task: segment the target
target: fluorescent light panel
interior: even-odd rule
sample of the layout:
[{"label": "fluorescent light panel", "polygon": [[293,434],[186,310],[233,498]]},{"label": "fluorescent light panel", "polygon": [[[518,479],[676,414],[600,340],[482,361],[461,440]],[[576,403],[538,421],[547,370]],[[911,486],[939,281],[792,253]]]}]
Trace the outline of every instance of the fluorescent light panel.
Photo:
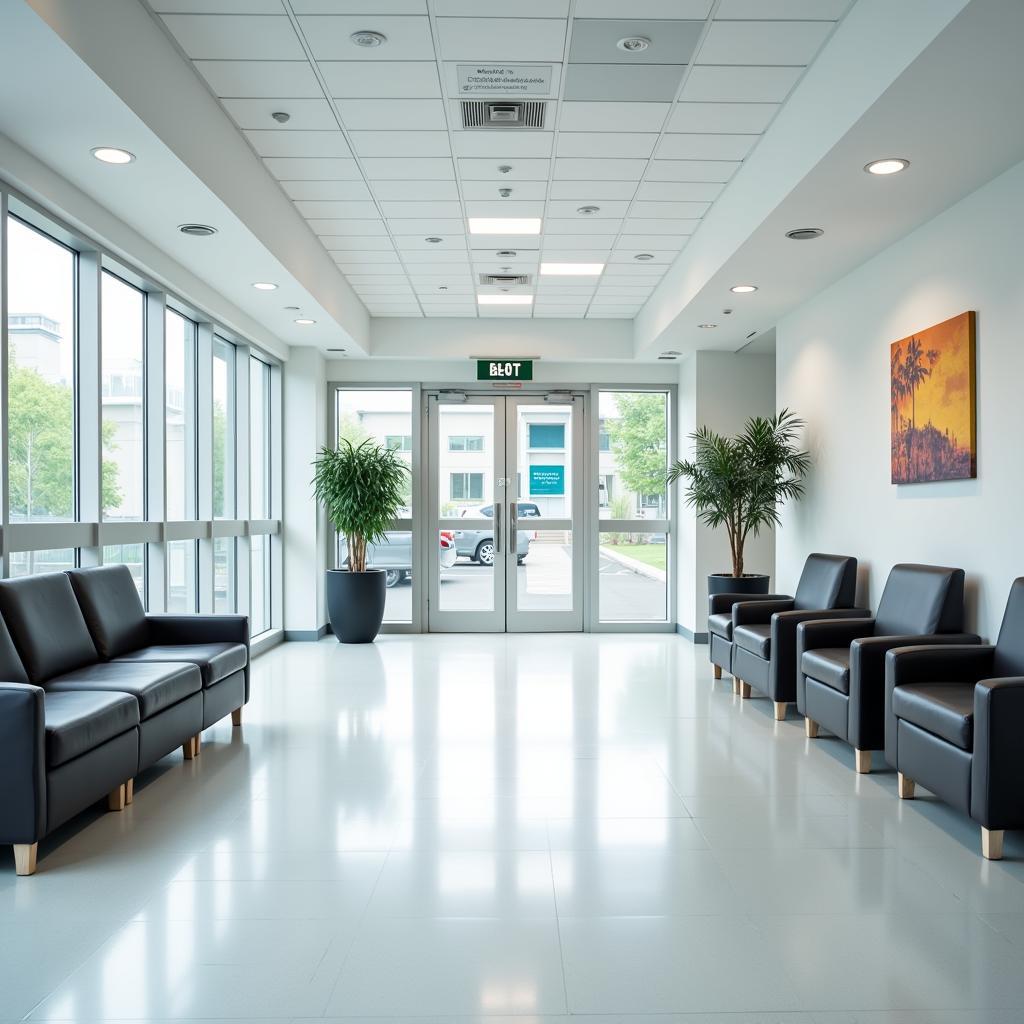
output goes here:
[{"label": "fluorescent light panel", "polygon": [[536,217],[522,218],[480,217],[468,217],[469,230],[471,234],[512,235],[539,235],[541,231],[542,218]]},{"label": "fluorescent light panel", "polygon": [[598,276],[603,272],[605,264],[601,263],[575,263],[543,262],[539,266],[541,275],[550,276]]},{"label": "fluorescent light panel", "polygon": [[530,305],[533,301],[533,295],[517,294],[480,294],[476,296],[478,304],[483,305]]}]

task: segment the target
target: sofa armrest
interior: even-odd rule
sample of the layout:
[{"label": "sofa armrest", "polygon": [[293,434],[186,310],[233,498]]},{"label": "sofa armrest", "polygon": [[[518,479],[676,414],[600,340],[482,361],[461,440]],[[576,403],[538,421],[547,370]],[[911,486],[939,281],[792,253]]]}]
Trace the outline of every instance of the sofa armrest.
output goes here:
[{"label": "sofa armrest", "polygon": [[991,829],[1018,828],[1024,825],[1024,759],[1022,755],[1020,738],[1024,731],[1024,677],[1006,677],[981,680],[975,688],[974,750],[971,777],[971,816],[984,827]]},{"label": "sofa armrest", "polygon": [[793,608],[793,598],[773,598],[768,600],[746,601],[733,604],[732,609],[732,615],[733,625],[764,624],[771,622],[772,616],[776,613],[787,612]]},{"label": "sofa armrest", "polygon": [[790,595],[778,594],[765,594],[761,595],[744,593],[719,593],[709,595],[709,601],[708,614],[716,614],[730,611],[734,604],[742,602],[746,603],[764,601],[791,600]]},{"label": "sofa armrest", "polygon": [[45,835],[46,819],[45,724],[44,690],[28,684],[0,682],[0,800],[0,843],[33,844]]},{"label": "sofa armrest", "polygon": [[150,628],[151,643],[156,644],[184,644],[230,642],[249,645],[249,616],[231,614],[203,615],[147,614],[146,618]]}]

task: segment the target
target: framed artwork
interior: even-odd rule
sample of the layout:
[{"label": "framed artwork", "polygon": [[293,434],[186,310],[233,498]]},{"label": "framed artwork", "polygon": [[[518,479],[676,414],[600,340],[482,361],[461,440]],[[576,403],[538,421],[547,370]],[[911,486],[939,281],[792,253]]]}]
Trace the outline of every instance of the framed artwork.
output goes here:
[{"label": "framed artwork", "polygon": [[897,484],[976,478],[976,448],[975,311],[969,311],[891,344],[890,359],[891,415],[891,481]]}]

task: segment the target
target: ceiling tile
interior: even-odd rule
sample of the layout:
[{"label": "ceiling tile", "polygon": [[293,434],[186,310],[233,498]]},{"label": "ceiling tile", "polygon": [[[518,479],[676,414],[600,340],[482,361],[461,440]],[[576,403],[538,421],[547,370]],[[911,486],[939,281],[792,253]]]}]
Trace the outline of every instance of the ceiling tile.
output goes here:
[{"label": "ceiling tile", "polygon": [[325,247],[330,249],[335,247],[332,243],[335,237],[341,236],[348,237],[354,236],[358,237],[383,236],[387,235],[387,230],[383,221],[379,218],[347,219],[325,218],[315,218],[308,221],[311,229],[314,233],[323,238]]},{"label": "ceiling tile", "polygon": [[713,202],[720,194],[724,187],[722,183],[706,182],[644,181],[639,185],[636,195],[637,200],[652,201],[678,201]]},{"label": "ceiling tile", "polygon": [[[367,158],[361,162],[369,179],[413,181],[417,179],[432,181],[454,179],[454,169],[451,159],[437,158]],[[414,193],[409,198],[421,198]]]},{"label": "ceiling tile", "polygon": [[338,99],[337,104],[346,128],[350,130],[376,130],[447,131],[443,101],[436,99]]},{"label": "ceiling tile", "polygon": [[397,15],[418,14],[422,15],[427,13],[426,0],[291,0],[291,5],[296,14],[363,14],[372,13],[382,15]]},{"label": "ceiling tile", "polygon": [[551,183],[551,199],[573,201],[576,206],[595,201],[610,200],[631,200],[637,188],[637,181],[609,181],[571,180],[557,181]]},{"label": "ceiling tile", "polygon": [[632,216],[626,219],[623,229],[623,235],[638,234],[644,234],[649,236],[662,235],[684,235],[691,234],[696,230],[700,223],[699,219],[687,218],[674,219],[662,218],[644,218]]},{"label": "ceiling tile", "polygon": [[403,261],[411,280],[432,275],[441,275],[450,276],[454,279],[467,278],[471,275],[470,265],[466,261],[465,254],[450,252],[442,254],[452,258],[443,261],[440,265],[435,259],[430,262],[418,262],[427,258],[425,253],[405,253]]},{"label": "ceiling tile", "polygon": [[[434,0],[433,8],[436,15],[440,17],[462,16],[482,18],[497,17],[508,17],[510,7],[507,0]],[[564,18],[568,16],[569,0],[516,0],[514,7],[515,15],[522,18]]]},{"label": "ceiling tile", "polygon": [[[323,99],[306,99],[224,98],[222,104],[237,125],[243,129],[270,129],[291,131],[312,130],[321,131],[338,129],[337,121],[329,103]],[[286,125],[279,124],[271,115],[276,112],[283,112],[290,115]]]},{"label": "ceiling tile", "polygon": [[157,14],[171,13],[212,14],[282,14],[280,0],[152,0],[150,5]]},{"label": "ceiling tile", "polygon": [[[545,251],[549,248],[548,241],[552,249],[556,246],[566,249],[609,249],[615,241],[616,234],[614,230],[605,234],[577,233],[552,233],[546,236]],[[613,224],[616,222],[604,222]]]},{"label": "ceiling tile", "polygon": [[360,181],[282,181],[281,186],[291,199],[297,201],[332,201],[355,202],[370,201],[371,194],[364,182]]},{"label": "ceiling tile", "polygon": [[[582,205],[594,205],[585,200],[554,200],[547,202],[547,216],[557,218],[561,217],[568,218],[577,217],[577,210]],[[608,218],[621,218],[625,216],[629,205],[628,200],[606,201],[601,202],[599,212],[588,216],[590,220],[602,220]]]},{"label": "ceiling tile", "polygon": [[[575,248],[562,245],[564,236],[554,236],[545,242],[541,257],[544,261],[573,262],[606,262],[610,251],[610,246],[606,245],[602,248]],[[592,236],[586,239],[592,246],[595,240]]]},{"label": "ceiling tile", "polygon": [[299,201],[295,203],[300,214],[306,218],[379,218],[375,204],[369,201],[357,202],[335,201]]},{"label": "ceiling tile", "polygon": [[569,101],[584,101],[671,102],[675,97],[685,69],[683,65],[645,65],[603,64],[571,64],[566,70],[566,83],[562,99]]},{"label": "ceiling tile", "polygon": [[[626,5],[620,0],[578,0],[575,12],[577,18],[612,18],[621,19],[625,13],[637,18],[660,19],[668,19],[673,18],[702,20],[707,18],[712,6],[712,0],[632,0]],[[748,0],[756,4],[760,0]],[[628,5],[628,12],[623,9]],[[815,0],[804,0],[811,3]]]},{"label": "ceiling tile", "polygon": [[370,182],[375,196],[380,201],[392,200],[405,201],[433,201],[438,200],[457,201],[460,197],[453,175],[450,180],[374,180]]},{"label": "ceiling tile", "polygon": [[647,166],[647,161],[643,159],[602,159],[560,158],[555,161],[555,179],[583,179],[589,177],[595,179],[606,178],[610,180],[623,181],[632,178],[638,180],[643,174]]},{"label": "ceiling tile", "polygon": [[716,19],[839,19],[845,12],[853,0],[722,0],[716,12]]},{"label": "ceiling tile", "polygon": [[287,16],[203,15],[171,14],[163,17],[163,21],[188,56],[194,59],[237,60],[305,60],[306,55]]},{"label": "ceiling tile", "polygon": [[[468,201],[487,201],[494,200],[498,195],[499,181],[473,181],[464,179],[462,183],[462,190],[464,198]],[[547,181],[517,181],[512,187],[515,201],[529,201],[538,200],[543,201],[547,192]]]},{"label": "ceiling tile", "polygon": [[532,131],[521,129],[502,130],[498,129],[457,130],[452,135],[455,154],[460,157],[505,159],[522,158],[546,158],[551,155],[554,133],[549,131]]},{"label": "ceiling tile", "polygon": [[725,133],[756,134],[764,131],[779,108],[777,103],[713,103],[681,102],[676,105],[668,122],[667,132]]},{"label": "ceiling tile", "polygon": [[574,157],[599,158],[606,157],[629,158],[649,158],[652,154],[659,135],[651,133],[604,132],[559,132],[557,153],[558,157]]},{"label": "ceiling tile", "polygon": [[398,201],[390,200],[381,202],[382,213],[387,217],[403,218],[432,217],[453,218],[462,216],[462,208],[460,203],[456,201]]},{"label": "ceiling tile", "polygon": [[613,218],[594,218],[577,215],[571,218],[558,218],[548,217],[544,223],[544,233],[546,237],[573,235],[587,236],[594,235],[613,237],[619,230],[621,226],[621,220]]},{"label": "ceiling tile", "polygon": [[[463,245],[453,247],[446,249],[436,245],[431,246],[421,245],[418,249],[406,248],[402,249],[402,259],[409,271],[424,267],[436,268],[437,264],[458,264],[467,265],[468,254]],[[420,263],[421,259],[430,263]]]},{"label": "ceiling tile", "polygon": [[441,243],[427,243],[424,235],[395,235],[395,243],[400,251],[417,251],[430,252],[439,257],[446,251],[458,252],[460,259],[464,259],[466,251],[466,237],[459,232],[442,237]]},{"label": "ceiling tile", "polygon": [[[646,21],[635,17],[631,11],[629,20],[589,19],[578,16],[574,18],[569,60],[569,64],[588,63],[613,63],[637,66],[646,64],[661,65],[679,65],[689,63],[704,27],[704,21],[674,20]],[[647,50],[628,52],[617,47],[618,40],[632,36],[642,36],[650,40]]]},{"label": "ceiling tile", "polygon": [[515,198],[515,191],[512,198],[487,201],[467,201],[465,205],[467,217],[544,217],[545,204],[542,200],[528,201],[520,201]]},{"label": "ceiling tile", "polygon": [[563,58],[565,35],[567,24],[564,17],[548,19],[514,18],[437,18],[440,56],[447,61],[469,61],[475,63],[499,61],[540,62],[544,61],[561,62]]},{"label": "ceiling tile", "polygon": [[[385,235],[375,235],[365,237],[335,236],[320,239],[324,246],[330,253],[370,253],[374,252],[393,253],[395,248],[389,238]],[[345,256],[342,261],[336,260],[336,262],[347,262],[354,257]]]},{"label": "ceiling tile", "polygon": [[667,270],[667,265],[651,265],[637,264],[633,265],[609,263],[602,277],[602,281],[607,283],[628,284],[639,281],[647,282],[653,288]]},{"label": "ceiling tile", "polygon": [[353,32],[368,29],[367,12],[353,16],[315,15],[299,16],[299,24],[316,60],[331,60],[367,62],[426,61],[436,59],[428,19],[424,16],[372,16],[372,29],[387,36],[387,45],[375,48],[358,47],[349,39]]},{"label": "ceiling tile", "polygon": [[318,61],[319,66],[331,96],[338,98],[360,98],[375,99],[398,98],[440,98],[441,91],[437,73],[437,64],[433,61],[381,61],[377,62],[344,60],[340,61]]},{"label": "ceiling tile", "polygon": [[413,289],[408,286],[404,287],[386,283],[375,284],[355,286],[356,291],[361,295],[374,296],[389,296],[397,298],[413,298],[414,294]]},{"label": "ceiling tile", "polygon": [[637,252],[647,252],[657,249],[663,250],[668,249],[681,249],[689,239],[689,234],[672,235],[662,234],[634,234],[622,234],[617,243],[619,247],[633,250]]},{"label": "ceiling tile", "polygon": [[474,253],[479,250],[527,252],[540,250],[541,245],[541,236],[535,235],[528,236],[520,235],[491,235],[473,234],[468,237],[468,243],[472,246]]},{"label": "ceiling tile", "polygon": [[358,272],[360,267],[382,266],[390,268],[399,266],[399,260],[397,255],[393,250],[389,252],[381,251],[347,252],[340,254],[336,260],[343,272]]},{"label": "ceiling tile", "polygon": [[627,130],[637,132],[659,132],[671,106],[667,103],[581,102],[566,102],[561,105],[559,131],[604,131]]},{"label": "ceiling tile", "polygon": [[375,274],[346,272],[345,277],[353,287],[376,284],[396,284],[400,285],[409,281],[407,277],[403,272],[395,273],[393,271],[401,271],[401,267],[391,266],[380,268],[389,272]]},{"label": "ceiling tile", "polygon": [[641,307],[637,306],[635,307],[614,307],[591,309],[587,314],[587,319],[633,319]]},{"label": "ceiling tile", "polygon": [[719,160],[736,161],[744,159],[759,139],[757,135],[705,134],[665,134],[658,147],[657,155],[659,159],[696,160]]},{"label": "ceiling tile", "polygon": [[595,295],[596,300],[638,296],[645,297],[649,295],[653,289],[653,285],[620,285],[608,283],[602,280],[602,283]]},{"label": "ceiling tile", "polygon": [[803,72],[803,68],[775,67],[737,67],[704,66],[693,68],[684,86],[680,99],[684,101],[711,102],[757,102],[780,103],[785,99]]},{"label": "ceiling tile", "polygon": [[495,272],[503,266],[508,265],[513,265],[517,267],[535,267],[539,260],[539,252],[535,250],[513,250],[516,255],[497,257],[496,252],[474,248],[471,253],[473,260],[472,265],[474,272]]},{"label": "ceiling tile", "polygon": [[358,157],[395,157],[399,156],[420,157],[450,157],[449,139],[447,132],[422,131],[358,131],[348,133]]},{"label": "ceiling tile", "polygon": [[343,134],[336,128],[332,131],[292,131],[271,129],[263,130],[248,130],[243,133],[259,155],[265,157],[294,157],[327,158],[349,157],[351,152]]},{"label": "ceiling tile", "polygon": [[701,48],[697,59],[700,64],[717,65],[763,65],[806,66],[811,62],[833,27],[832,22],[812,21],[716,21],[711,26]]},{"label": "ceiling tile", "polygon": [[704,216],[710,206],[709,202],[651,202],[635,201],[630,209],[630,217],[635,218],[699,218]]},{"label": "ceiling tile", "polygon": [[[662,273],[676,258],[678,254],[675,250],[661,250],[656,247],[642,248],[625,246],[620,242],[615,251],[610,258],[610,264],[616,264],[623,263],[632,266],[649,268],[660,265]],[[645,263],[635,261],[634,256],[638,252],[644,252],[653,256],[653,260]]]},{"label": "ceiling tile", "polygon": [[648,181],[677,182],[713,182],[722,183],[727,182],[741,165],[739,162],[719,161],[672,160],[652,160],[646,176]]},{"label": "ceiling tile", "polygon": [[264,159],[264,163],[272,174],[280,180],[300,181],[361,180],[361,175],[354,159],[328,158],[299,158],[273,157]]},{"label": "ceiling tile", "polygon": [[502,174],[497,168],[502,165],[501,160],[477,158],[462,158],[458,160],[460,176],[464,179],[508,182],[520,180],[548,181],[550,160],[545,159],[517,159],[511,162],[511,171]]},{"label": "ceiling tile", "polygon": [[195,67],[205,79],[218,97],[285,98],[316,98],[323,102],[323,92],[310,64],[304,59],[285,61],[198,60],[193,63]]},{"label": "ceiling tile", "polygon": [[457,235],[461,236],[465,230],[465,223],[460,215],[456,218],[443,218],[439,217],[425,218],[407,218],[401,219],[389,218],[388,224],[395,237],[411,235],[437,235],[446,236]]},{"label": "ceiling tile", "polygon": [[463,307],[441,308],[436,309],[432,308],[428,311],[425,311],[427,316],[435,318],[438,317],[473,317],[477,316],[475,306],[470,309],[464,309]]}]

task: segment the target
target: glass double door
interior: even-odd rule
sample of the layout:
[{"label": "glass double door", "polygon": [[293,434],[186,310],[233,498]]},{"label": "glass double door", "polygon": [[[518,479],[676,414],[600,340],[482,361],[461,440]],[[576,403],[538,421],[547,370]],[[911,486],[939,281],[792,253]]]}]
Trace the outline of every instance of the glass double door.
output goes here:
[{"label": "glass double door", "polygon": [[429,539],[428,628],[432,631],[580,631],[583,624],[582,584],[583,398],[560,394],[500,396],[441,393],[427,396],[428,448],[428,508],[430,512]]}]

